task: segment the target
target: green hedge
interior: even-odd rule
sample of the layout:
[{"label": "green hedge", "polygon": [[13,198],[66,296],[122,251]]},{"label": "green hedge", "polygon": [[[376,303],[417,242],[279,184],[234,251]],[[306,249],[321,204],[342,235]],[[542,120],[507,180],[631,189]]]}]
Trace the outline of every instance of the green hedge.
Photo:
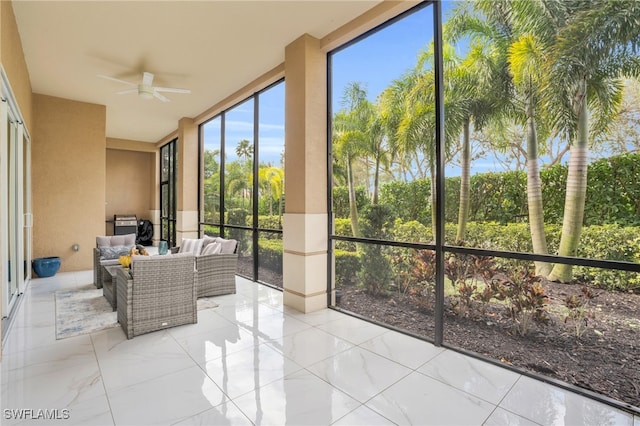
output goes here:
[{"label": "green hedge", "polygon": [[272,239],[261,239],[258,241],[259,251],[260,266],[264,267],[278,273],[282,273],[283,255],[283,245],[282,240]]},{"label": "green hedge", "polygon": [[[350,217],[349,195],[347,186],[337,186],[332,189],[333,203],[333,213],[335,217],[346,218]],[[370,204],[370,200],[363,185],[355,188],[356,196],[356,204],[359,211]]]},{"label": "green hedge", "polygon": [[[583,228],[577,253],[578,257],[609,260],[619,260],[640,263],[640,227],[623,227],[619,225],[595,225]],[[503,251],[532,253],[532,247],[529,226],[525,223],[513,223],[509,224],[472,222],[468,224],[466,246]],[[635,290],[640,288],[640,274],[628,272],[576,266],[573,271],[574,279],[590,283],[591,285],[612,290]],[[397,218],[393,228],[393,239],[398,241],[423,242],[431,240],[431,228],[416,221],[403,223]],[[549,224],[544,227],[550,253],[557,253],[561,234],[561,225]],[[347,269],[351,268],[360,268],[361,263],[342,261],[341,275],[355,277],[359,269]],[[523,261],[498,258],[495,263],[504,270],[514,269],[522,265]],[[457,225],[449,223],[445,225],[445,240],[447,244],[454,244]],[[355,246],[348,252],[336,249],[336,262],[338,262],[337,253],[344,257],[350,252],[356,257]],[[399,269],[392,272],[397,276],[403,272]],[[403,264],[395,263],[393,267],[402,268]]]},{"label": "green hedge", "polygon": [[[640,154],[626,154],[599,160],[588,165],[588,178],[584,222],[585,226],[614,223],[626,226],[640,226]],[[470,180],[470,221],[507,223],[528,222],[526,173],[521,170],[498,173],[491,172],[473,175]],[[403,222],[415,220],[425,225],[431,224],[430,179],[420,179],[409,182],[392,182],[383,184],[380,189],[380,204],[387,204]],[[559,164],[542,169],[541,175],[545,223],[562,224],[566,189],[567,166]],[[460,177],[451,177],[445,179],[445,221],[455,223],[458,216]],[[336,218],[349,218],[347,189],[343,188],[334,188],[334,213]],[[370,202],[359,187],[358,206],[359,211]]]}]

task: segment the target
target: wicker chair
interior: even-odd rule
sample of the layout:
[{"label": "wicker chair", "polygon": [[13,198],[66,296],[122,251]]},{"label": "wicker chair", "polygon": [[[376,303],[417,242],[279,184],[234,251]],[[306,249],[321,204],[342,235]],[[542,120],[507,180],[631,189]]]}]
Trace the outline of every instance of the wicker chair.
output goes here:
[{"label": "wicker chair", "polygon": [[165,256],[132,256],[131,272],[121,269],[117,271],[117,318],[128,339],[138,335],[184,324],[197,323],[197,315],[194,258],[193,254],[187,253]]},{"label": "wicker chair", "polygon": [[231,254],[215,254],[200,256],[196,257],[196,276],[197,298],[203,297],[236,293],[236,283],[235,278],[238,259],[238,253]]},{"label": "wicker chair", "polygon": [[134,246],[135,246],[136,234],[125,234],[127,235],[101,236],[96,237],[96,246],[93,250],[94,285],[98,288],[102,288],[104,278],[102,275],[102,266],[107,266],[118,265],[119,263],[117,258],[109,259],[104,259],[101,255],[100,249],[106,247],[116,247],[121,246],[129,249]]},{"label": "wicker chair", "polygon": [[[219,243],[224,245],[222,253],[199,255],[195,257],[197,297],[204,297],[236,293],[236,284],[235,277],[238,260],[238,244],[237,240],[233,239],[226,240],[219,237],[213,238],[209,237],[205,237],[205,247],[211,243]],[[180,253],[180,247],[173,247],[171,253]]]}]

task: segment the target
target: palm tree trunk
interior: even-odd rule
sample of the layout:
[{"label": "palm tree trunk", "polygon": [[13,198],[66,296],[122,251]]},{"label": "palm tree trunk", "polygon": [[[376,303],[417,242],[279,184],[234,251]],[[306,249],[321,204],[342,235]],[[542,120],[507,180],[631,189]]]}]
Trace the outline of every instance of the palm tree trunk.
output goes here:
[{"label": "palm tree trunk", "polygon": [[358,222],[358,213],[357,209],[356,200],[355,186],[353,180],[353,175],[351,162],[350,157],[347,161],[347,177],[349,192],[349,200],[350,214],[352,233],[354,237],[360,237],[359,227]]},{"label": "palm tree trunk", "polygon": [[[583,222],[586,195],[587,177],[588,131],[588,115],[586,94],[585,90],[578,116],[578,130],[576,143],[571,147],[567,180],[567,187],[561,239],[558,254],[562,256],[575,256],[576,254]],[[572,265],[560,264],[555,264],[548,278],[553,281],[568,282],[572,280]]]},{"label": "palm tree trunk", "polygon": [[[548,250],[544,226],[543,204],[538,156],[538,146],[536,124],[533,109],[533,105],[528,100],[527,111],[527,192],[529,221],[533,250],[534,254],[548,254]],[[551,270],[551,264],[544,262],[534,262],[536,275],[547,277]]]},{"label": "palm tree trunk", "polygon": [[378,205],[379,179],[380,157],[376,156],[375,160],[374,181],[374,186],[373,190],[372,203],[374,205]]},{"label": "palm tree trunk", "polygon": [[463,141],[461,155],[461,177],[459,203],[458,222],[456,238],[456,242],[463,242],[465,238],[466,227],[468,220],[469,211],[470,173],[470,166],[471,162],[470,147],[470,119],[467,117],[464,122]]}]

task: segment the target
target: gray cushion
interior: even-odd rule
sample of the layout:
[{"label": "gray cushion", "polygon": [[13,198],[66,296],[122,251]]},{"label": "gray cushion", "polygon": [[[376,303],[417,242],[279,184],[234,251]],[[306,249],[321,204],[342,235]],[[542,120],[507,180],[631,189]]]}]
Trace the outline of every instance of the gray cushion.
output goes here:
[{"label": "gray cushion", "polygon": [[107,260],[112,259],[118,259],[120,256],[129,254],[131,247],[126,246],[115,246],[111,247],[99,247],[100,255],[101,259]]},{"label": "gray cushion", "polygon": [[122,235],[106,236],[96,236],[96,242],[98,248],[103,247],[126,246],[130,247],[135,245],[136,236],[135,232],[131,234]]},{"label": "gray cushion", "polygon": [[214,242],[210,244],[203,248],[201,255],[205,256],[206,255],[213,254],[217,254],[221,253],[222,245],[222,244],[218,242]]},{"label": "gray cushion", "polygon": [[229,240],[218,237],[216,239],[217,243],[218,242],[222,245],[221,254],[231,254],[235,253],[237,245],[237,240],[233,239],[229,239]]},{"label": "gray cushion", "polygon": [[101,259],[100,261],[100,265],[102,266],[106,266],[119,265],[119,260],[117,259]]},{"label": "gray cushion", "polygon": [[216,238],[214,237],[206,236],[206,235],[201,239],[203,239],[203,243],[202,250],[204,251],[205,248],[210,244],[216,242]]}]

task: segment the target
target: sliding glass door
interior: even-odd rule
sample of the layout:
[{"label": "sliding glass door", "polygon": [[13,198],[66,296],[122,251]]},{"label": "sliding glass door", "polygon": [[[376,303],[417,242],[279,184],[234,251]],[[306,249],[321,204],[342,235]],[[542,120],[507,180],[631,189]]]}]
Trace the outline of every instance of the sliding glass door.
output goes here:
[{"label": "sliding glass door", "polygon": [[169,247],[174,247],[176,244],[176,172],[177,140],[174,140],[161,147],[160,154],[160,195],[161,215],[160,219],[161,225],[161,235],[160,239],[167,241]]},{"label": "sliding glass door", "polygon": [[8,325],[9,319],[19,297],[23,292],[30,278],[31,244],[31,226],[30,169],[30,141],[20,116],[19,111],[6,82],[6,78],[3,74],[2,100],[0,104],[0,119],[6,124],[0,131],[0,246],[2,290],[2,326],[4,331]]}]

